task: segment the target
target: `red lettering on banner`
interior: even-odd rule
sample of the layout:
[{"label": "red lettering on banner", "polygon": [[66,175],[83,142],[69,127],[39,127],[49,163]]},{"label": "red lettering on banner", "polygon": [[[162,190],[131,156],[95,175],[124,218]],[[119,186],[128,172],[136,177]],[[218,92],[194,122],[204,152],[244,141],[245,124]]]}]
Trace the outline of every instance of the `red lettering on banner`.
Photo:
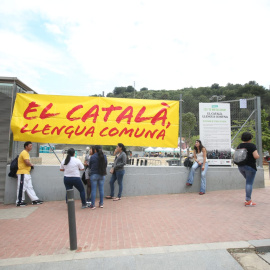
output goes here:
[{"label": "red lettering on banner", "polygon": [[113,128],[109,131],[108,135],[111,137],[112,137],[118,134],[119,132],[117,128]]},{"label": "red lettering on banner", "polygon": [[156,129],[153,131],[150,130],[146,132],[145,137],[146,138],[147,138],[149,134],[150,138],[153,138],[155,134],[158,130]]},{"label": "red lettering on banner", "polygon": [[36,116],[28,117],[28,113],[35,112],[38,110],[34,109],[35,108],[40,107],[40,105],[33,101],[34,102],[29,103],[28,107],[27,108],[24,113],[24,118],[28,120],[34,119],[38,117]]},{"label": "red lettering on banner", "polygon": [[[129,106],[117,117],[116,122],[119,123],[124,119],[126,118],[128,119],[127,123],[130,124],[132,116],[133,116],[133,107],[131,106]],[[127,115],[128,110],[129,112]]]},{"label": "red lettering on banner", "polygon": [[62,126],[61,128],[57,127],[53,128],[52,133],[51,131],[52,136],[56,130],[57,135],[60,135],[61,131],[67,126]]},{"label": "red lettering on banner", "polygon": [[50,130],[51,126],[48,124],[46,124],[43,129],[42,132],[43,135],[48,135],[51,133],[44,133],[48,130]]},{"label": "red lettering on banner", "polygon": [[92,127],[88,129],[89,130],[85,133],[85,137],[86,136],[90,134],[92,138],[93,137],[95,129],[93,126]]},{"label": "red lettering on banner", "polygon": [[136,116],[135,118],[135,122],[139,123],[150,119],[153,117],[141,117],[145,111],[147,109],[145,108],[147,107],[143,106]]},{"label": "red lettering on banner", "polygon": [[76,106],[67,113],[66,118],[71,121],[77,120],[81,118],[77,117],[71,118],[71,115],[76,111],[84,107],[82,105],[78,105]]},{"label": "red lettering on banner", "polygon": [[162,108],[153,118],[151,122],[153,126],[154,125],[155,125],[157,121],[161,121],[160,120],[162,121],[162,126],[166,125],[165,124],[166,119],[167,121],[167,110],[166,108]]},{"label": "red lettering on banner", "polygon": [[65,129],[64,133],[68,135],[68,137],[69,139],[74,132],[74,130],[70,131],[68,130],[74,128],[73,126],[69,126]]},{"label": "red lettering on banner", "polygon": [[82,131],[79,132],[79,130],[80,126],[78,126],[75,131],[75,135],[78,136],[82,134],[83,134],[86,129],[86,127],[83,128]]},{"label": "red lettering on banner", "polygon": [[[98,112],[99,114],[99,106],[97,105],[95,105],[87,111],[82,118],[83,123],[84,122],[89,118],[93,117],[93,123],[96,123],[96,120],[99,115]],[[91,112],[96,111],[93,113]]]},{"label": "red lettering on banner", "polygon": [[129,130],[126,128],[125,128],[120,132],[119,137],[121,137],[124,132],[124,136],[125,135],[129,134],[129,137],[131,137],[134,131],[134,129],[129,129]]},{"label": "red lettering on banner", "polygon": [[108,127],[106,127],[104,128],[100,131],[100,136],[103,137],[108,136],[103,134],[105,131],[106,129],[107,131]]},{"label": "red lettering on banner", "polygon": [[53,105],[52,103],[51,103],[47,105],[43,110],[40,115],[40,118],[43,119],[44,119],[55,116],[55,115],[59,115],[60,113],[49,114],[45,113],[49,111],[47,110],[50,110]]},{"label": "red lettering on banner", "polygon": [[123,108],[120,106],[116,106],[116,107],[112,105],[110,107],[106,108],[102,108],[102,111],[106,111],[106,113],[104,117],[104,122],[108,122],[107,121],[112,111],[120,110]]},{"label": "red lettering on banner", "polygon": [[32,131],[30,130],[26,130],[26,129],[28,125],[29,124],[27,124],[23,126],[20,131],[22,134],[28,132]]},{"label": "red lettering on banner", "polygon": [[38,124],[36,124],[32,130],[31,133],[33,134],[43,131],[41,130],[37,130],[38,126]]},{"label": "red lettering on banner", "polygon": [[161,137],[163,141],[165,137],[165,130],[164,129],[160,131],[156,138],[157,139],[159,139]]},{"label": "red lettering on banner", "polygon": [[134,135],[134,137],[138,138],[139,137],[140,137],[144,134],[145,130],[144,128],[141,133],[138,135],[137,133],[139,132],[139,128],[138,127]]}]

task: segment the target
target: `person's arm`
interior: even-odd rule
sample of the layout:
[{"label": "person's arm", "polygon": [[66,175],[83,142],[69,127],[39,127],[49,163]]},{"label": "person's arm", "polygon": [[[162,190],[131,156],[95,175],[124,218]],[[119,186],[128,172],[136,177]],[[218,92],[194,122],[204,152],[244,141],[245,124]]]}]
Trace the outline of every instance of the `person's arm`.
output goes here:
[{"label": "person's arm", "polygon": [[198,163],[196,154],[196,150],[194,149],[193,151],[194,161]]},{"label": "person's arm", "polygon": [[64,169],[63,160],[60,165],[60,171],[64,171]]},{"label": "person's arm", "polygon": [[207,152],[205,148],[202,149],[203,155],[203,159],[202,172],[204,170],[206,161],[206,156]]},{"label": "person's arm", "polygon": [[260,156],[259,155],[257,150],[256,150],[252,153],[254,158],[255,159],[259,159]]},{"label": "person's arm", "polygon": [[30,161],[29,159],[24,159],[25,164],[30,167],[34,166],[33,165]]},{"label": "person's arm", "polygon": [[119,168],[124,167],[125,164],[126,166],[126,158],[127,160],[126,155],[123,151],[121,155],[121,156],[118,157],[120,161],[119,164],[117,161],[115,167],[114,166],[115,169]]},{"label": "person's arm", "polygon": [[83,171],[85,169],[84,166],[80,160],[78,158],[79,164],[79,170]]}]

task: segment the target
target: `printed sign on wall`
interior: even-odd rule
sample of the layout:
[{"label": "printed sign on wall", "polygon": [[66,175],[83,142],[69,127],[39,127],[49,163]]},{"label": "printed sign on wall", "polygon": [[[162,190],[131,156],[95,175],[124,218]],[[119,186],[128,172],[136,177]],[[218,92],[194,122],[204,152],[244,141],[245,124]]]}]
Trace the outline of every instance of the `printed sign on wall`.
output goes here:
[{"label": "printed sign on wall", "polygon": [[207,157],[209,165],[231,165],[231,134],[230,111],[230,103],[199,103],[200,125],[200,137],[202,144],[206,147],[207,151]]},{"label": "printed sign on wall", "polygon": [[179,118],[179,101],[144,100],[95,97],[62,96],[23,94],[17,94],[11,122],[11,126],[15,141],[28,141],[44,143],[84,144],[114,145],[120,142],[126,145],[133,146],[142,146],[177,147],[178,140]]}]

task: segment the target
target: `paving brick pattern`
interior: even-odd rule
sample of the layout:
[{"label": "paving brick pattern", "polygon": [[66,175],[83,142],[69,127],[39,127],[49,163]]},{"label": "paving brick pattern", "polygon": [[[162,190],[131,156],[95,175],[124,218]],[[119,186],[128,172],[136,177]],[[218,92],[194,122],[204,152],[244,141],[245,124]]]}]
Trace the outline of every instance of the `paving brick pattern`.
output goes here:
[{"label": "paving brick pattern", "polygon": [[[206,243],[263,239],[270,239],[270,186],[263,189],[254,189],[252,197],[257,204],[257,207],[244,207],[245,190],[213,191],[201,196],[196,193],[145,196],[124,198],[120,201],[105,200],[104,209],[98,208],[94,210],[80,208],[80,201],[76,201],[76,216],[78,248],[77,252],[122,249]],[[46,202],[42,205],[29,207],[39,207],[26,217],[7,219],[0,219],[0,259],[26,257],[43,255],[64,254],[69,252],[69,232],[67,207],[64,201],[57,201],[53,202]],[[14,209],[14,205],[0,205],[0,209]]]}]

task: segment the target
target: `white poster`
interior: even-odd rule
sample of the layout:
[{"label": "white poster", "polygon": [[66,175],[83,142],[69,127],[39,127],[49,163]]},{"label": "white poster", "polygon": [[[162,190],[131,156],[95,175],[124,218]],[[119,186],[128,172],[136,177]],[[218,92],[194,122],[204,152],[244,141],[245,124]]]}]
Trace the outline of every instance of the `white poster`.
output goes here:
[{"label": "white poster", "polygon": [[207,152],[208,165],[231,165],[231,134],[230,111],[230,103],[199,103],[200,131],[200,139],[206,148]]}]

